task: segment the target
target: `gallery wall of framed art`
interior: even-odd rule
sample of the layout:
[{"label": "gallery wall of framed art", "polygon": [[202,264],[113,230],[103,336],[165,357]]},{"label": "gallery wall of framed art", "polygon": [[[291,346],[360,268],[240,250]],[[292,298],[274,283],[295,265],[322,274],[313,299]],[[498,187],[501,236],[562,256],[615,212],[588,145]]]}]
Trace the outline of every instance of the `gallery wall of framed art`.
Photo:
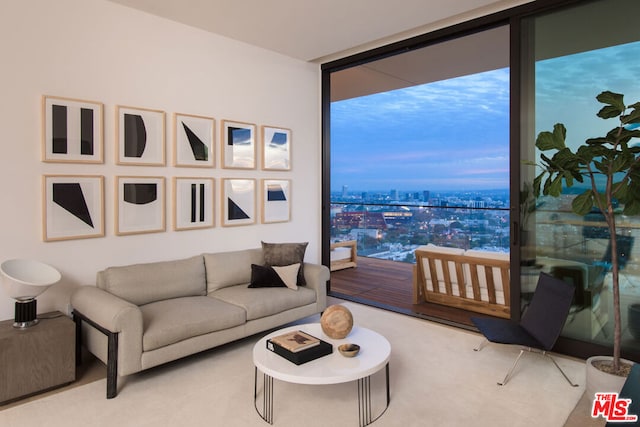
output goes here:
[{"label": "gallery wall of framed art", "polygon": [[[291,220],[291,179],[285,175],[291,171],[292,131],[288,128],[227,119],[218,122],[212,116],[179,112],[168,113],[161,109],[117,105],[113,106],[114,141],[104,141],[104,103],[45,95],[42,99],[42,161],[64,163],[68,165],[69,175],[43,175],[43,241],[53,241],[106,236],[105,207],[113,212],[113,232],[115,236],[165,232],[169,221],[171,232],[201,229],[287,222]],[[95,163],[104,165],[104,149],[114,149],[115,174],[90,175],[74,174],[72,164]],[[112,185],[113,200],[107,200],[108,185]],[[165,125],[168,114],[171,118],[171,130]],[[166,152],[171,153],[172,159],[167,163]],[[220,161],[219,169],[216,161],[218,149]],[[134,166],[136,173],[126,173]],[[165,173],[158,174],[159,166]],[[188,170],[198,173],[184,174]]]}]

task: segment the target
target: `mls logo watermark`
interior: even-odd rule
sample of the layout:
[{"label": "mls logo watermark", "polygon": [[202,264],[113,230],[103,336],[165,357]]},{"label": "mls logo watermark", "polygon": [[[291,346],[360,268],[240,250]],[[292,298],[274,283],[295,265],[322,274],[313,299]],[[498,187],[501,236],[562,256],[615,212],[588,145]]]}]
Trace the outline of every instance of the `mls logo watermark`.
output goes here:
[{"label": "mls logo watermark", "polygon": [[633,414],[628,414],[629,405],[631,404],[631,399],[623,398],[619,398],[617,393],[596,393],[593,402],[591,415],[593,419],[601,416],[609,422],[634,422],[638,420],[638,416]]}]

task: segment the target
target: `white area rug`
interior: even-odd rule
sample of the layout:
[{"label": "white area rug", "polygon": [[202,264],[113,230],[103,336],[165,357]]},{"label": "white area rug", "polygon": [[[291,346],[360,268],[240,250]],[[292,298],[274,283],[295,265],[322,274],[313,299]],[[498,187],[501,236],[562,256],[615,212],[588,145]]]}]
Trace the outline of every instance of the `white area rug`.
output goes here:
[{"label": "white area rug", "polygon": [[[372,425],[382,426],[543,426],[547,427],[562,426],[584,391],[585,371],[584,362],[557,356],[558,363],[580,387],[572,389],[550,361],[538,355],[525,354],[516,373],[505,387],[497,386],[519,352],[515,346],[487,345],[479,352],[472,351],[483,338],[477,334],[357,304],[343,303],[352,311],[356,324],[372,329],[387,337],[393,347],[390,365],[391,387],[391,402],[387,411]],[[119,395],[115,399],[105,400],[106,380],[102,380],[0,411],[0,425],[4,427],[56,426],[155,426],[268,426],[253,409],[254,369],[252,362],[252,348],[258,336],[247,339],[157,368],[121,379]],[[295,427],[358,426],[357,386],[355,382],[340,385],[318,386],[302,386],[275,381],[274,425]],[[384,405],[384,370],[372,378],[374,414]],[[319,316],[312,316],[304,322],[319,322]]]}]

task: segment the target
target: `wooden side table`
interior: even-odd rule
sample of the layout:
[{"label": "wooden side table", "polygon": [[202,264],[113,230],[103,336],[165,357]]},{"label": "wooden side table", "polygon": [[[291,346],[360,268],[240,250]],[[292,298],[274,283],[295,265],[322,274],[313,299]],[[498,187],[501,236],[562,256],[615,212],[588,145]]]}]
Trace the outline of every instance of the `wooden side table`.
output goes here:
[{"label": "wooden side table", "polygon": [[0,322],[0,404],[5,402],[63,385],[74,381],[76,372],[75,359],[75,323],[60,311],[37,315],[40,321],[36,326],[24,329],[13,328],[13,319]]}]

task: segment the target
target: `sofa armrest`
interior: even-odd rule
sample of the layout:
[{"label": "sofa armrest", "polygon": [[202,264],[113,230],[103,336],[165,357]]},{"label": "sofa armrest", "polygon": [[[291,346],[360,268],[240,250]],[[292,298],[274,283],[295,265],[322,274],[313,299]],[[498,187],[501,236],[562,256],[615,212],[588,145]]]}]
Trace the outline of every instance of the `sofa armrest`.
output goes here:
[{"label": "sofa armrest", "polygon": [[330,279],[330,271],[328,267],[320,264],[305,263],[304,270],[305,279],[307,283],[306,287],[315,290],[317,297],[317,302],[318,306],[321,311],[325,309],[327,304],[326,282]]},{"label": "sofa armrest", "polygon": [[[82,286],[72,294],[71,301],[73,308],[101,327],[119,335],[118,358],[118,374],[124,375],[142,370],[141,362],[142,348],[143,322],[142,313],[139,307],[114,295],[94,286]],[[104,348],[91,348],[98,343],[88,341],[87,346],[88,350],[97,356],[105,354]]]}]

